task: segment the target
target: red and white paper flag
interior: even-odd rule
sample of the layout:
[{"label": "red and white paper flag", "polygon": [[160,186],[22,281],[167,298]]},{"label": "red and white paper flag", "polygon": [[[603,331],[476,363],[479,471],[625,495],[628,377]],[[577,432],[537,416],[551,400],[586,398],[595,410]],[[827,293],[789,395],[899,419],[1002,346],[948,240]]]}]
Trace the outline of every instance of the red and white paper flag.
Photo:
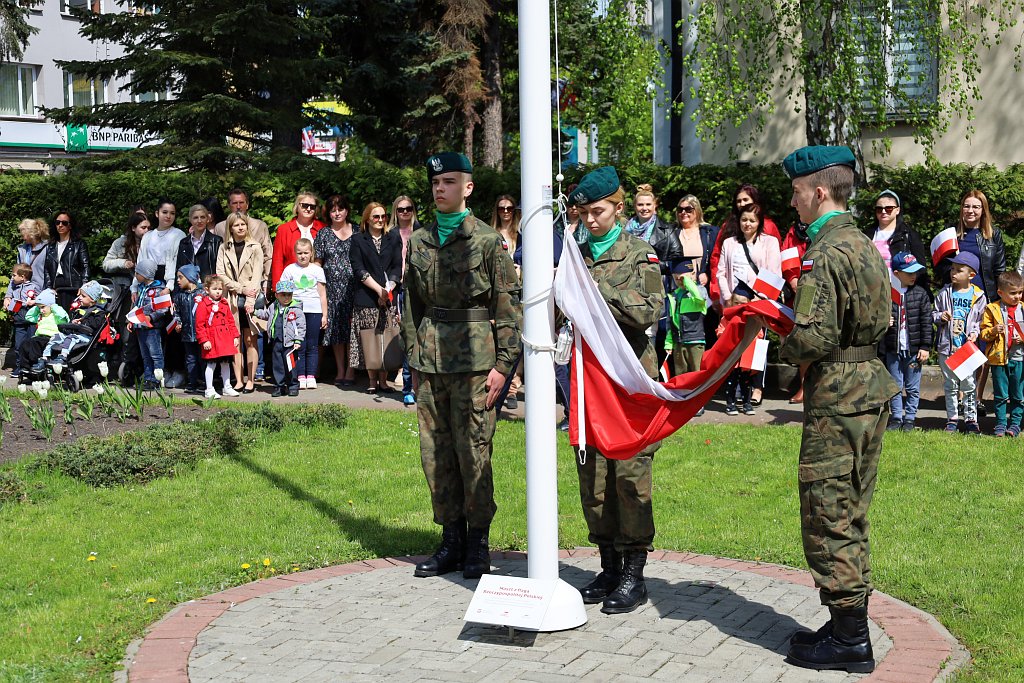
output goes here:
[{"label": "red and white paper flag", "polygon": [[776,300],[780,295],[785,282],[781,275],[762,269],[761,269],[752,285],[752,289],[769,300]]},{"label": "red and white paper flag", "polygon": [[170,308],[172,304],[172,300],[170,294],[158,294],[154,291],[151,292],[152,303],[154,310],[158,310]]},{"label": "red and white paper flag", "polygon": [[906,290],[894,272],[890,271],[891,291],[891,299],[894,304],[898,305],[902,305]]},{"label": "red and white paper flag", "polygon": [[134,308],[127,315],[127,322],[149,328],[152,328],[152,321],[143,311],[141,307]]},{"label": "red and white paper flag", "polygon": [[933,265],[938,265],[939,262],[948,255],[957,253],[959,251],[955,227],[950,227],[940,232],[931,240],[930,247]]},{"label": "red and white paper flag", "polygon": [[670,369],[669,364],[669,359],[667,355],[660,369],[660,375],[663,381],[668,381],[671,377]]},{"label": "red and white paper flag", "polygon": [[170,334],[176,331],[176,329],[179,323],[178,319],[172,317],[165,328],[167,333]]},{"label": "red and white paper flag", "polygon": [[947,358],[946,363],[949,370],[962,381],[973,374],[976,370],[986,362],[986,357],[984,353],[980,351],[974,343],[967,341],[954,353]]},{"label": "red and white paper flag", "polygon": [[792,272],[800,273],[801,265],[801,256],[798,247],[791,247],[781,252],[781,269],[783,273]]},{"label": "red and white paper flag", "polygon": [[741,356],[738,367],[742,369],[756,371],[764,371],[767,363],[767,356],[769,341],[768,339],[754,339],[754,342],[748,346]]},{"label": "red and white paper flag", "polygon": [[294,347],[286,353],[285,358],[287,371],[292,371],[295,367],[295,361],[294,357],[295,349]]}]

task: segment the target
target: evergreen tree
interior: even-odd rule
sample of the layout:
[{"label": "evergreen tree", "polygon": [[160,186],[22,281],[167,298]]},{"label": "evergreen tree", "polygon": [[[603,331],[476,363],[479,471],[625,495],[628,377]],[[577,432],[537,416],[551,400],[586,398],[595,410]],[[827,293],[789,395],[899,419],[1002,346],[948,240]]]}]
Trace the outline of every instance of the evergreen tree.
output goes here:
[{"label": "evergreen tree", "polygon": [[[102,14],[79,12],[83,36],[122,44],[126,53],[117,59],[57,62],[62,68],[87,78],[100,80],[127,79],[126,91],[136,97],[124,102],[50,109],[45,114],[57,122],[131,129],[160,143],[135,150],[127,157],[135,163],[181,167],[219,169],[261,159],[265,154],[299,153],[302,127],[323,122],[327,115],[303,108],[304,103],[322,93],[324,86],[339,75],[341,62],[324,51],[333,19],[318,6],[282,0],[183,0],[174,3],[147,5],[148,12],[134,11]],[[124,0],[118,5],[136,7]]]},{"label": "evergreen tree", "polygon": [[27,19],[29,10],[36,4],[35,0],[28,2],[16,0],[0,0],[0,61],[12,61],[17,62],[22,59],[24,49],[30,36],[39,30],[29,25]]}]

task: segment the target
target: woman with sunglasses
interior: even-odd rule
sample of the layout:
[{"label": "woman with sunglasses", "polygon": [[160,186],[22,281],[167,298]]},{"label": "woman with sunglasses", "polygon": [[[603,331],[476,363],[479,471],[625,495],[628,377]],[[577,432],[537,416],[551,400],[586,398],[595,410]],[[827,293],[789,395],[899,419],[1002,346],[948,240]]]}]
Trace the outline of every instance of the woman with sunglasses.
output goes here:
[{"label": "woman with sunglasses", "polygon": [[[413,232],[421,227],[417,216],[415,204],[411,198],[405,195],[400,195],[393,201],[391,218],[389,225],[391,230],[397,228],[402,241],[402,282],[404,283],[408,246]],[[409,406],[415,405],[415,394],[407,355],[403,353],[403,369],[402,373],[403,381],[403,404]],[[399,311],[403,310],[404,300],[404,288],[401,288],[398,300]]]},{"label": "woman with sunglasses", "polygon": [[361,231],[353,237],[351,252],[354,277],[360,285],[356,290],[349,348],[349,365],[354,368],[367,369],[369,380],[367,393],[390,392],[386,368],[369,368],[363,342],[369,341],[383,350],[385,330],[392,329],[396,334],[401,323],[397,304],[402,273],[402,241],[397,231],[390,229],[386,210],[382,204],[373,201],[364,208]]},{"label": "woman with sunglasses", "polygon": [[353,269],[351,259],[351,251],[354,227],[349,218],[351,208],[348,198],[335,193],[325,200],[325,213],[330,223],[319,231],[314,241],[315,257],[324,270],[326,278],[327,310],[327,325],[321,344],[332,349],[336,365],[335,386],[342,388],[354,385],[354,372],[348,365],[348,348],[356,284],[353,280]]},{"label": "woman with sunglasses", "polygon": [[[518,202],[511,196],[506,194],[498,197],[492,215],[491,226],[502,238],[509,255],[513,256],[521,247],[520,224],[520,214],[516,207]],[[515,269],[521,275],[519,266]]]},{"label": "woman with sunglasses", "polygon": [[[864,232],[873,242],[886,264],[890,263],[892,255],[901,252],[911,252],[921,264],[931,263],[929,253],[918,232],[907,225],[903,217],[900,198],[893,190],[885,189],[877,196],[874,203],[875,225]],[[928,289],[930,284],[928,268],[919,271],[918,284]]]},{"label": "woman with sunglasses", "polygon": [[276,285],[285,267],[295,262],[294,244],[302,237],[313,242],[324,224],[317,218],[319,206],[319,200],[315,194],[308,192],[300,192],[297,196],[293,206],[293,218],[279,226],[274,239],[269,291],[275,291]]},{"label": "woman with sunglasses", "polygon": [[86,244],[79,236],[78,227],[71,213],[61,209],[54,217],[50,225],[49,240],[45,251],[43,288],[55,289],[58,304],[66,310],[70,310],[70,305],[75,299],[79,289],[89,278],[89,259]]}]

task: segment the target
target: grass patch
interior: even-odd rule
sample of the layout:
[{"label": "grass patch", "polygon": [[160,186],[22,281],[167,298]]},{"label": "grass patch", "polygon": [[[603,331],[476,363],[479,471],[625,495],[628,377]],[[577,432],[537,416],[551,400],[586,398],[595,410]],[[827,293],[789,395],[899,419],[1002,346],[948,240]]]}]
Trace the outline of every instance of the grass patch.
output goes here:
[{"label": "grass patch", "polygon": [[[28,462],[14,468],[27,501],[0,505],[0,680],[106,680],[119,665],[127,643],[176,604],[267,574],[385,555],[417,554],[432,550],[438,539],[419,462],[415,418],[408,413],[355,411],[342,429],[304,426],[315,419],[286,420],[278,433],[260,432],[254,445],[228,457],[201,457],[187,470],[147,484],[97,489],[48,469],[31,471]],[[976,664],[962,681],[1024,680],[1024,582],[1018,561],[1024,550],[1024,493],[1018,483],[1019,458],[1008,456],[1007,442],[930,433],[888,434],[872,516],[874,573],[877,588],[932,612],[970,648]],[[657,547],[803,566],[796,489],[797,428],[730,426],[689,427],[667,441],[655,460]],[[494,464],[499,511],[490,535],[494,547],[526,548],[524,429],[520,423],[500,423],[496,438]],[[559,527],[562,546],[586,545],[572,452],[559,438]]]}]

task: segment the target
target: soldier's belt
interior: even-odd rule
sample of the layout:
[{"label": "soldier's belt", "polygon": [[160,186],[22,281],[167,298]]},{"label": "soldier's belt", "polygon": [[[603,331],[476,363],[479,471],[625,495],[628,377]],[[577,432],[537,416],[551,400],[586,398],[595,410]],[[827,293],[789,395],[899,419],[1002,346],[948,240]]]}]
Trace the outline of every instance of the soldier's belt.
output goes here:
[{"label": "soldier's belt", "polygon": [[869,361],[877,357],[877,347],[874,345],[866,345],[864,346],[855,346],[836,349],[831,352],[821,359],[821,362],[864,362]]},{"label": "soldier's belt", "polygon": [[433,307],[427,309],[424,315],[437,321],[448,322],[486,322],[490,320],[490,315],[489,310],[485,308],[453,309]]}]

